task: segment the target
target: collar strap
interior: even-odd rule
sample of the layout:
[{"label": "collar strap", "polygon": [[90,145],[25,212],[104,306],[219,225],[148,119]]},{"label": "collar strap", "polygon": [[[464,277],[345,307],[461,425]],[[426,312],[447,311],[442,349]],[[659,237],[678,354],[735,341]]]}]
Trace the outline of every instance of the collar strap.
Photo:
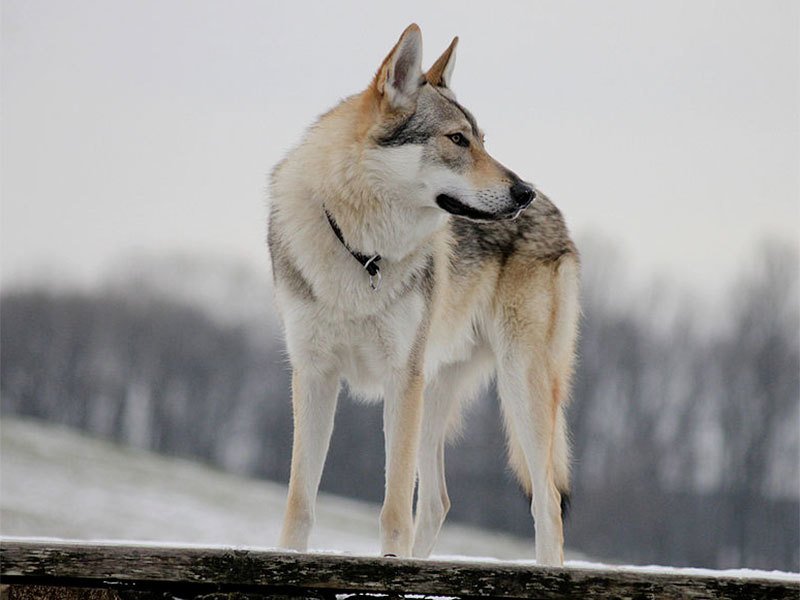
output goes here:
[{"label": "collar strap", "polygon": [[333,217],[325,207],[324,209],[325,214],[331,228],[338,239],[345,248],[363,267],[368,272],[372,289],[376,291],[380,288],[381,280],[380,268],[377,263],[382,259],[378,253],[372,256],[368,256],[353,250],[345,241],[341,230]]}]

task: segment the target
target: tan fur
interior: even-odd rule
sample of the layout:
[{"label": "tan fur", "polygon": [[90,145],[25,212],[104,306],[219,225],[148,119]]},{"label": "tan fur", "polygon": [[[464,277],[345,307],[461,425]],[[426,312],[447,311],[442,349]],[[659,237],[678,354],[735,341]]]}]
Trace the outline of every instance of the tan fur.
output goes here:
[{"label": "tan fur", "polygon": [[370,89],[377,97],[382,97],[384,93],[384,89],[391,60],[397,51],[404,38],[406,38],[411,32],[420,33],[420,28],[416,23],[412,23],[404,30],[397,42],[392,48],[382,62],[373,79]]},{"label": "tan fur", "polygon": [[455,36],[448,47],[429,69],[426,74],[426,78],[429,83],[436,86],[440,86],[444,84],[444,73],[459,41],[458,36]]},{"label": "tan fur", "polygon": [[399,556],[408,555],[413,543],[413,515],[411,511],[417,464],[417,453],[422,417],[424,380],[421,371],[412,375],[403,394],[403,401],[397,408],[400,417],[396,421],[397,430],[393,438],[394,450],[387,453],[390,457],[386,467],[386,494],[380,517],[382,536],[389,544],[384,543],[383,553]]},{"label": "tan fur", "polygon": [[507,180],[506,172],[499,163],[489,156],[482,144],[483,143],[476,142],[471,145],[470,149],[474,163],[474,167],[470,174],[470,179],[476,186],[489,188],[502,183]]}]

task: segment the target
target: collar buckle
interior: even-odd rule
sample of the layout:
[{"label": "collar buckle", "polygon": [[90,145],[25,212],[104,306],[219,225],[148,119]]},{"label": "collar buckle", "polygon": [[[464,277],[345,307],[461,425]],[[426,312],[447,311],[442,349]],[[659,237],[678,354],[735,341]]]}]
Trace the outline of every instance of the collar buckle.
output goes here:
[{"label": "collar buckle", "polygon": [[376,263],[382,258],[378,253],[367,260],[367,262],[363,265],[369,276],[369,283],[372,290],[376,292],[380,290],[382,281],[382,277],[379,266]]},{"label": "collar buckle", "polygon": [[326,217],[331,228],[339,241],[345,248],[363,267],[367,272],[369,276],[369,284],[372,290],[376,292],[381,289],[382,278],[379,265],[377,263],[382,259],[378,253],[370,257],[353,250],[349,246],[345,241],[341,230],[333,217],[326,208],[323,207]]}]

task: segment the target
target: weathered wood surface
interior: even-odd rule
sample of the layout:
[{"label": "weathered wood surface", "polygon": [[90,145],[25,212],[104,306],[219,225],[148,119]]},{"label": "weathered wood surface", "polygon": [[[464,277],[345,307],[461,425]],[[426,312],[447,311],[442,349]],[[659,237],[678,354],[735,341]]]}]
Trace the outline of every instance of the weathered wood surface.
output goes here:
[{"label": "weathered wood surface", "polygon": [[576,569],[557,569],[498,563],[451,562],[217,549],[49,543],[0,540],[0,574],[6,598],[90,598],[143,600],[153,598],[284,598],[332,598],[335,593],[443,596],[474,599],[481,598],[551,599],[574,598],[665,598],[793,599],[800,599],[800,581]]}]

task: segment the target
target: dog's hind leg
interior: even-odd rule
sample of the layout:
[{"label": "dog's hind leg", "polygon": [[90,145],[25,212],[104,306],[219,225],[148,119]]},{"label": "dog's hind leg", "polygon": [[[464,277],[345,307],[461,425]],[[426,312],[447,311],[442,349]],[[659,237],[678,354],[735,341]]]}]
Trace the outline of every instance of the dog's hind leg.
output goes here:
[{"label": "dog's hind leg", "polygon": [[339,387],[339,377],[332,373],[319,373],[309,368],[301,370],[294,369],[292,381],[292,397],[294,424],[292,459],[287,506],[279,546],[305,552],[314,521],[315,505],[321,476],[331,437]]},{"label": "dog's hind leg", "polygon": [[492,356],[485,352],[477,353],[469,360],[445,366],[427,388],[425,394],[418,472],[419,476],[413,557],[427,558],[430,554],[450,506],[446,485],[444,459],[445,445],[448,433],[458,425],[462,405],[474,396],[491,373]]},{"label": "dog's hind leg", "polygon": [[532,487],[532,511],[535,521],[537,563],[544,565],[562,565],[563,559],[562,494],[568,491],[569,455],[563,408],[568,393],[578,321],[577,286],[577,262],[569,255],[559,261],[532,266],[521,262],[507,265],[505,282],[501,284],[497,313],[497,329],[494,344],[498,362],[498,388],[509,434],[512,464],[519,473],[525,487]]},{"label": "dog's hind leg", "polygon": [[498,389],[510,434],[518,444],[527,467],[533,494],[531,510],[535,520],[536,561],[542,565],[559,565],[563,563],[563,538],[560,508],[561,496],[555,482],[553,451],[555,432],[555,419],[551,401],[551,389],[546,366],[521,356],[516,357],[506,356],[498,366]]}]

